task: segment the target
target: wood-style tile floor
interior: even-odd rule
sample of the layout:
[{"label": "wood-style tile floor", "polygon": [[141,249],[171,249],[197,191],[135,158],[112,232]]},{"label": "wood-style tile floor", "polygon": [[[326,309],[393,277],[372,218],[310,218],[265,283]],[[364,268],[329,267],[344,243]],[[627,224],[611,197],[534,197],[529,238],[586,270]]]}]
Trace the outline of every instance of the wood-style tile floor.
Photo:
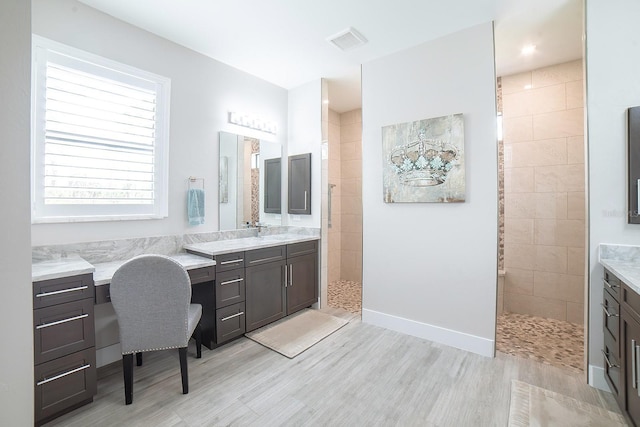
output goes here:
[{"label": "wood-style tile floor", "polygon": [[583,373],[584,357],[584,329],[582,325],[558,320],[513,313],[505,313],[497,317],[496,351],[533,360],[579,373]]},{"label": "wood-style tile floor", "polygon": [[587,386],[584,375],[529,360],[499,353],[496,358],[489,358],[359,322],[359,317],[346,313],[350,323],[292,360],[243,337],[213,351],[204,350],[202,359],[194,359],[194,349],[190,348],[189,365],[190,393],[182,396],[177,351],[165,351],[146,354],[143,367],[134,367],[134,397],[132,405],[125,407],[121,363],[116,363],[100,369],[97,395],[94,402],[52,422],[52,426],[361,426],[507,426],[511,380],[515,379],[552,390],[609,410],[618,411],[612,396]]}]

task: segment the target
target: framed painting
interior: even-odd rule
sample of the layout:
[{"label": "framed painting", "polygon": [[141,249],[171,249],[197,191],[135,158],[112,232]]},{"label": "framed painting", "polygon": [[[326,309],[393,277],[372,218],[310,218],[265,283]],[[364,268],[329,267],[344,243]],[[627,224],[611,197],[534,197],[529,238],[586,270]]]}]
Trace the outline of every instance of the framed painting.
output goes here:
[{"label": "framed painting", "polygon": [[420,203],[425,202],[448,203],[465,201],[464,127],[462,113],[382,127],[383,161],[383,198],[385,203]]}]

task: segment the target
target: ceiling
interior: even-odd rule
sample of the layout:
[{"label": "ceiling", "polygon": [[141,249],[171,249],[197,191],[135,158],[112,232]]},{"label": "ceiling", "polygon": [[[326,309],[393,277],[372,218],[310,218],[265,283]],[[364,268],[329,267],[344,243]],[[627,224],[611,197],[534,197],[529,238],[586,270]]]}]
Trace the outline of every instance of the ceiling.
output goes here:
[{"label": "ceiling", "polygon": [[[334,0],[312,1],[290,0],[135,0],[79,0],[86,4],[124,21],[287,89],[321,78],[328,78],[330,107],[339,113],[360,107],[360,65],[369,61],[478,24],[495,21],[496,70],[498,75],[505,75],[579,58],[582,54],[582,0],[382,0]],[[327,42],[327,38],[352,26],[369,41],[362,46],[344,52]],[[534,55],[524,58],[519,51],[526,44],[536,44]]]}]

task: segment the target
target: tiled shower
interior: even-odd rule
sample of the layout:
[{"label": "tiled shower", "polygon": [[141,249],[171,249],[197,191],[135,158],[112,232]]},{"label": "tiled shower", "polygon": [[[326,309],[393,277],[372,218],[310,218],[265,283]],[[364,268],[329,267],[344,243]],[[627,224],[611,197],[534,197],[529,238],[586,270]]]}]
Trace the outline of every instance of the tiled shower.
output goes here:
[{"label": "tiled shower", "polygon": [[328,230],[328,274],[329,278],[328,291],[328,302],[330,306],[341,308],[354,313],[360,313],[362,300],[362,113],[360,108],[340,114],[329,108],[328,139],[328,182],[330,190],[330,202],[331,206],[330,223]]},{"label": "tiled shower", "polygon": [[[569,355],[577,355],[581,362],[584,313],[585,266],[585,162],[583,74],[582,59],[499,78],[498,85],[498,106],[502,116],[503,138],[501,157],[503,161],[503,184],[500,189],[504,208],[501,230],[501,270],[505,271],[504,286],[499,291],[498,343],[504,352],[513,352],[516,344],[504,340],[504,335],[516,336],[519,328],[531,335],[531,324],[548,322],[561,331],[536,339],[540,342],[529,345],[519,351],[535,350],[539,343],[542,350],[564,345],[571,340],[574,348],[562,352]],[[577,365],[574,359],[567,366]],[[559,359],[555,353],[550,359]]]}]

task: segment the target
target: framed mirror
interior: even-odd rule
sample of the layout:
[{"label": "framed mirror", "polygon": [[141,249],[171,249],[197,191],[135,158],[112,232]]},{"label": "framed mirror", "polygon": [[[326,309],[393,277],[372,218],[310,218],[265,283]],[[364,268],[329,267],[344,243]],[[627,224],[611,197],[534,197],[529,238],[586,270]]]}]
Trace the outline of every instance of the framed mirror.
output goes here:
[{"label": "framed mirror", "polygon": [[225,132],[219,133],[219,231],[246,228],[248,224],[258,223],[269,226],[281,226],[281,195],[282,189],[281,146],[277,143]]}]

